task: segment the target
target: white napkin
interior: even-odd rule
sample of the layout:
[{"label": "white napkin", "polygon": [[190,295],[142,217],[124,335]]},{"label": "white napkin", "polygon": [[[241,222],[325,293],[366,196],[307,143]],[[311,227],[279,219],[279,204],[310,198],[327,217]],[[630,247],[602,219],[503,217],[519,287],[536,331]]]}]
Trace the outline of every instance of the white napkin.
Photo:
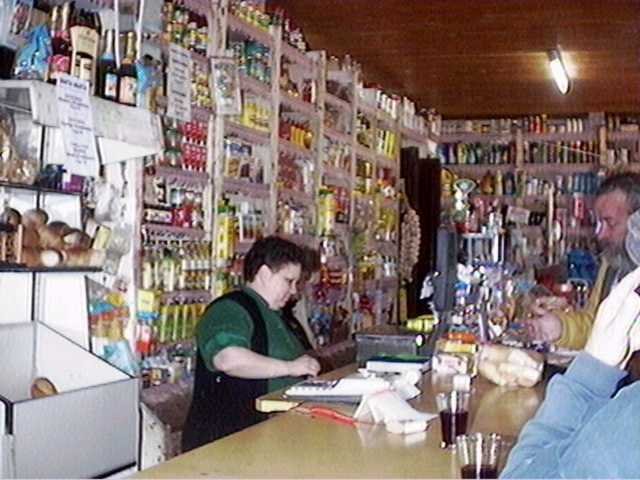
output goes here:
[{"label": "white napkin", "polygon": [[387,390],[377,393],[364,396],[353,417],[357,420],[378,423],[384,423],[388,431],[392,433],[407,434],[424,431],[426,430],[429,421],[437,417],[437,415],[428,413],[421,412],[415,409],[394,390]]}]

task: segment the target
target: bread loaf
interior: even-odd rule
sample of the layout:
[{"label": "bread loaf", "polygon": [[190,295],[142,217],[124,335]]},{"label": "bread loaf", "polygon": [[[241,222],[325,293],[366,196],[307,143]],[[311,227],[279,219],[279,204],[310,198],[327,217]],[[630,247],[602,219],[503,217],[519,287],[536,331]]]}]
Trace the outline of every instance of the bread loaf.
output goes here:
[{"label": "bread loaf", "polygon": [[48,214],[44,210],[40,209],[32,209],[25,212],[22,216],[22,223],[24,227],[37,229],[45,225],[48,221]]},{"label": "bread loaf", "polygon": [[21,224],[22,217],[18,211],[14,209],[7,206],[4,210],[0,216],[0,223],[10,225],[16,227]]},{"label": "bread loaf", "polygon": [[38,233],[40,237],[40,246],[44,249],[55,249],[60,250],[64,248],[63,232],[65,232],[65,227],[70,228],[60,222],[51,222],[53,223],[38,228]]}]

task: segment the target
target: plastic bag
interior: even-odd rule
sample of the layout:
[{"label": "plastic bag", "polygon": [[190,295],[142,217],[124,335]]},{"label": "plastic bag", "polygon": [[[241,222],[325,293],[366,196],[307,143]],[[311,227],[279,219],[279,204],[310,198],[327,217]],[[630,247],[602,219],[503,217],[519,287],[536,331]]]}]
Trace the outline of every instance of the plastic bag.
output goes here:
[{"label": "plastic bag", "polygon": [[47,79],[49,60],[52,54],[52,46],[51,39],[48,27],[41,25],[29,32],[25,45],[21,47],[17,55],[14,70],[14,77],[20,79],[28,79],[43,80]]}]

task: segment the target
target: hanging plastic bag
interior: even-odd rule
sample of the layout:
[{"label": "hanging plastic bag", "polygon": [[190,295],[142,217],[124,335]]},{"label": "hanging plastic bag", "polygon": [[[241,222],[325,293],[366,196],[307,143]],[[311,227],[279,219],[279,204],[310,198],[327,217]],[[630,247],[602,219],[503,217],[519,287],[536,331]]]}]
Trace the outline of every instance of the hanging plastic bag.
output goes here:
[{"label": "hanging plastic bag", "polygon": [[20,79],[44,80],[47,78],[49,61],[52,54],[52,46],[50,34],[48,27],[41,25],[32,30],[27,37],[27,41],[24,46],[20,48],[16,57],[14,72],[14,77]]}]

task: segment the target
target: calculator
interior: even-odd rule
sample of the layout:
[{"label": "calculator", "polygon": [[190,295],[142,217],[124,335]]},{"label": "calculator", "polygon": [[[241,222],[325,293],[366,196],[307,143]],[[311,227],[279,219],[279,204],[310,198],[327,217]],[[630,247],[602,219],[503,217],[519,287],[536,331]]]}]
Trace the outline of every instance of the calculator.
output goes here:
[{"label": "calculator", "polygon": [[358,403],[364,395],[389,389],[390,385],[388,381],[381,378],[369,377],[370,378],[359,377],[347,377],[337,380],[325,380],[313,379],[305,380],[287,389],[284,394],[287,398],[307,400],[344,402],[351,403]]}]

